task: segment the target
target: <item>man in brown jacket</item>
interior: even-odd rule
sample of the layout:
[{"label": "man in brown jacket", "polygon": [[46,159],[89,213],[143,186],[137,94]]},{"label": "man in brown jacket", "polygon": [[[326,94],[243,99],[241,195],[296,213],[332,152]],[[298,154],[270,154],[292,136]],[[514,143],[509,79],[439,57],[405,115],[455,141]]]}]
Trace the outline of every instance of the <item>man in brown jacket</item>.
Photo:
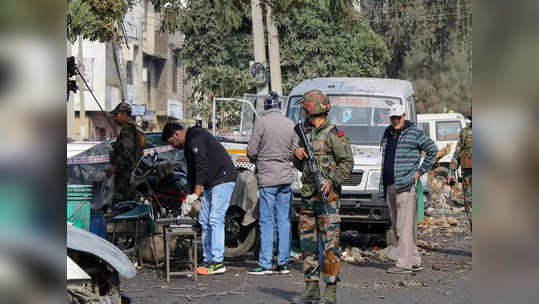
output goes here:
[{"label": "man in brown jacket", "polygon": [[[297,138],[294,131],[294,123],[282,115],[280,97],[276,92],[272,91],[264,100],[265,114],[256,121],[247,149],[247,154],[251,162],[256,164],[259,189],[260,211],[259,221],[261,234],[261,248],[258,266],[248,271],[249,274],[270,274],[274,272],[284,274],[289,274],[288,264],[290,249],[290,223],[289,219],[291,195],[291,183],[293,179],[291,161],[293,152],[297,144]],[[278,242],[278,252],[277,267],[272,271],[274,214],[277,218]]]}]

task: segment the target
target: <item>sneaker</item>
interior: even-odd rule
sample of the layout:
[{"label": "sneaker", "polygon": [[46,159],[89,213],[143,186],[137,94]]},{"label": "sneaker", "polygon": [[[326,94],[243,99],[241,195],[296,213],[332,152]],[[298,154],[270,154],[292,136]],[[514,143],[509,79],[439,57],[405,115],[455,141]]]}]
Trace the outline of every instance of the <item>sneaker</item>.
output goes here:
[{"label": "sneaker", "polygon": [[218,262],[220,263],[212,263],[207,274],[218,274],[226,272],[226,267],[225,267],[223,262]]},{"label": "sneaker", "polygon": [[205,275],[207,274],[209,275],[222,273],[226,272],[226,268],[222,262],[220,263],[211,263],[204,266],[197,267],[197,273],[201,275]]},{"label": "sneaker", "polygon": [[422,270],[423,268],[424,267],[420,264],[418,265],[413,265],[412,267],[412,271],[416,272]]},{"label": "sneaker", "polygon": [[272,270],[270,269],[263,268],[259,266],[256,267],[251,269],[247,271],[248,274],[257,275],[272,274]]},{"label": "sneaker", "polygon": [[403,268],[401,267],[395,266],[386,270],[387,273],[392,274],[408,274],[412,273],[412,270],[410,269]]},{"label": "sneaker", "polygon": [[290,272],[288,265],[288,263],[285,263],[287,264],[279,265],[275,268],[274,272],[282,274],[289,274]]}]

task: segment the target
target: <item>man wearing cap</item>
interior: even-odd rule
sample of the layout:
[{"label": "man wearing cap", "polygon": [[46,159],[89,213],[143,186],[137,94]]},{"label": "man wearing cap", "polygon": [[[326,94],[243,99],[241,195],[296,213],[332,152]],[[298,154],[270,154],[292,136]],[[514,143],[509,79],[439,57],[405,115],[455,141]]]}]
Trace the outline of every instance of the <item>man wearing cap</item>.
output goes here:
[{"label": "man wearing cap", "polygon": [[[259,218],[261,245],[258,266],[248,270],[248,274],[269,274],[276,273],[285,274],[289,273],[288,263],[290,254],[290,222],[289,218],[291,197],[292,169],[291,163],[293,150],[297,145],[297,139],[294,129],[294,123],[282,115],[280,96],[273,90],[264,100],[264,115],[257,119],[247,147],[247,155],[252,163],[255,163],[259,189]],[[272,264],[274,237],[274,214],[276,218],[278,237],[278,253],[277,266],[273,272]]]},{"label": "man wearing cap", "polygon": [[223,262],[225,237],[224,218],[229,205],[230,199],[235,186],[235,182],[237,175],[234,164],[226,150],[216,139],[213,135],[198,126],[186,128],[174,122],[169,122],[163,127],[162,139],[174,147],[184,150],[187,167],[187,179],[191,194],[187,195],[182,205],[182,215],[189,213],[195,200],[201,197],[202,201],[199,217],[199,222],[202,229],[203,263],[197,268],[197,272],[203,275],[224,273],[226,268]]},{"label": "man wearing cap", "polygon": [[[422,174],[426,173],[433,165],[437,151],[436,145],[421,129],[417,128],[413,122],[406,120],[406,114],[402,105],[396,104],[391,106],[389,113],[391,125],[386,128],[382,138],[382,162],[381,166],[382,172],[379,189],[381,197],[385,197],[389,208],[392,224],[397,240],[397,256],[396,265],[388,269],[386,273],[399,274],[411,273],[422,269],[420,257],[416,245],[417,202],[416,191],[416,182]],[[421,164],[422,152],[426,152],[426,156]]]},{"label": "man wearing cap", "polygon": [[112,144],[112,149],[109,153],[109,159],[110,165],[104,169],[108,176],[114,175],[115,185],[112,204],[122,201],[133,200],[135,197],[134,189],[131,187],[130,182],[132,172],[138,162],[143,155],[143,150],[145,142],[145,135],[143,131],[131,121],[131,108],[129,104],[122,102],[109,114],[113,115],[115,120],[120,127],[119,135]]},{"label": "man wearing cap", "polygon": [[[323,303],[336,303],[337,282],[339,282],[340,262],[339,238],[340,232],[340,223],[338,197],[341,192],[341,186],[349,177],[354,164],[350,143],[344,133],[331,124],[328,118],[330,107],[329,99],[322,91],[312,90],[305,93],[300,100],[304,117],[308,124],[306,137],[313,152],[316,165],[323,178],[322,191],[326,193],[327,203],[323,202],[309,167],[305,162],[307,155],[301,141],[294,152],[293,162],[295,167],[302,172],[302,186],[301,191],[302,201],[299,213],[299,232],[303,266],[304,279],[306,286],[302,294],[298,297],[293,299],[292,303],[310,303],[320,301],[319,278],[319,264],[322,264],[321,276],[326,284]],[[318,234],[320,234],[324,245],[324,254],[323,261],[319,261],[318,254]]]}]

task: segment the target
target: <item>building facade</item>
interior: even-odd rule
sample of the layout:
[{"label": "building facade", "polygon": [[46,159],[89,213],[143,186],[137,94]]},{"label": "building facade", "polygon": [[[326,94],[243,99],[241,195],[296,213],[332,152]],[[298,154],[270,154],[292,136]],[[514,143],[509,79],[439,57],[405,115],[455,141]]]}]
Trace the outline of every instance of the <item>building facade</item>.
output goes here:
[{"label": "building facade", "polygon": [[[120,102],[124,100],[132,105],[137,123],[147,131],[160,131],[167,121],[183,119],[183,103],[192,93],[192,89],[186,82],[186,75],[182,67],[179,52],[181,48],[183,35],[179,33],[172,35],[160,32],[161,15],[148,0],[141,1],[128,12],[124,20],[124,38],[120,41],[103,43],[82,40],[82,62],[84,66],[83,74],[93,92],[105,111],[110,111]],[[74,134],[67,134],[77,140],[99,141],[115,137],[114,132],[88,90],[83,84],[77,93],[71,97],[74,117]],[[71,45],[71,53],[79,63],[79,42]],[[84,99],[85,121],[81,121],[80,100]]]}]

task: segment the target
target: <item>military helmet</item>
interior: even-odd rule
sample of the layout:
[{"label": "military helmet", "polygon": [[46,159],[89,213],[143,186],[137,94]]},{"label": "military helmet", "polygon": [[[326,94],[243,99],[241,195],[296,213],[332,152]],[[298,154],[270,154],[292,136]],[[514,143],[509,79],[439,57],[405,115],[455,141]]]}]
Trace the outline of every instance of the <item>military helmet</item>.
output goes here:
[{"label": "military helmet", "polygon": [[264,104],[264,109],[267,110],[269,109],[276,108],[280,109],[281,107],[281,102],[280,97],[277,92],[273,91],[272,91],[265,97]]},{"label": "military helmet", "polygon": [[131,108],[131,107],[128,103],[124,102],[120,102],[115,108],[115,109],[110,112],[111,115],[116,115],[118,112],[123,111],[128,112],[130,115],[132,111]]},{"label": "military helmet", "polygon": [[323,114],[329,112],[330,108],[330,103],[327,97],[322,91],[318,90],[311,90],[306,92],[303,96],[297,103],[301,103],[303,107],[309,115],[318,115]]}]

